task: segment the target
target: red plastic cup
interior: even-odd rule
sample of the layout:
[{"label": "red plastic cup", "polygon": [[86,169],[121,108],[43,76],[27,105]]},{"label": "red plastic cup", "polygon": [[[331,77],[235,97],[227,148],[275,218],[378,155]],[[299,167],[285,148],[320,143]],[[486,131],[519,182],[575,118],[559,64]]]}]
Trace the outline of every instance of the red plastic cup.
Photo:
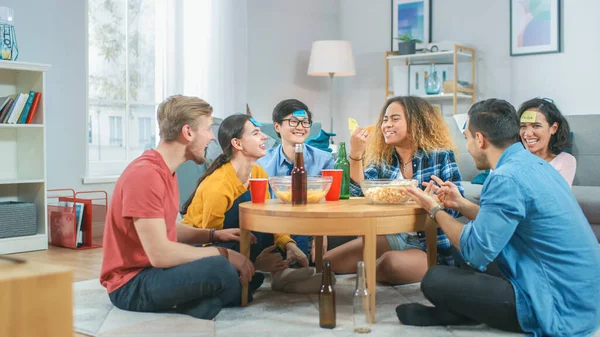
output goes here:
[{"label": "red plastic cup", "polygon": [[339,169],[322,169],[322,176],[332,176],[333,178],[331,186],[325,198],[328,201],[338,201],[340,198],[341,187],[343,172],[343,170]]},{"label": "red plastic cup", "polygon": [[250,185],[250,189],[251,199],[252,203],[265,203],[267,184],[269,179],[263,178],[249,178]]}]

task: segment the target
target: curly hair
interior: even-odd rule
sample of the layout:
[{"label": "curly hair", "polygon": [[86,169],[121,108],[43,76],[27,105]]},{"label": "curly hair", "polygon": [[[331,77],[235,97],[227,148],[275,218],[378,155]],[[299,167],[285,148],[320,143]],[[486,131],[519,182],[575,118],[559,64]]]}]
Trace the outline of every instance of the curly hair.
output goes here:
[{"label": "curly hair", "polygon": [[446,150],[455,151],[455,145],[449,130],[440,112],[424,99],[413,96],[397,96],[389,99],[383,107],[376,125],[373,128],[371,132],[372,136],[368,140],[363,163],[365,167],[369,165],[384,162],[390,162],[395,146],[391,144],[386,144],[381,128],[387,108],[393,103],[398,103],[403,106],[406,114],[407,126],[407,132],[414,151],[421,150],[426,152],[430,152],[438,150]]},{"label": "curly hair", "polygon": [[519,117],[527,110],[534,110],[538,111],[544,115],[549,125],[551,126],[555,123],[558,123],[558,128],[555,134],[551,135],[548,146],[549,151],[554,154],[558,155],[571,145],[570,142],[570,128],[567,121],[553,102],[547,99],[539,98],[534,98],[523,103],[519,108],[517,113]]}]

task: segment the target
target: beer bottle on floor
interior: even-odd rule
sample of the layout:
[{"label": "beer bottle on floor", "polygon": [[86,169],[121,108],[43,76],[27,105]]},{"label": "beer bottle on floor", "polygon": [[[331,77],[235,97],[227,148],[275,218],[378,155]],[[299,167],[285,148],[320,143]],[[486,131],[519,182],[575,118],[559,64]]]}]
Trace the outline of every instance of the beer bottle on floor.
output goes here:
[{"label": "beer bottle on floor", "polygon": [[354,330],[355,334],[361,334],[370,333],[372,329],[371,312],[371,303],[370,299],[371,295],[368,290],[366,280],[365,266],[363,261],[359,261],[357,265],[357,276],[356,285],[354,293],[353,306],[353,316]]},{"label": "beer bottle on floor", "polygon": [[303,149],[303,144],[295,144],[295,154],[294,167],[291,173],[292,205],[307,204],[307,173],[304,166]]},{"label": "beer bottle on floor", "polygon": [[330,262],[325,260],[323,263],[322,279],[322,283],[319,294],[319,320],[321,328],[333,329],[336,325],[335,291],[332,284]]},{"label": "beer bottle on floor", "polygon": [[350,199],[350,164],[347,159],[345,146],[345,142],[339,142],[339,149],[338,156],[334,164],[334,168],[343,170],[340,195],[340,199]]}]

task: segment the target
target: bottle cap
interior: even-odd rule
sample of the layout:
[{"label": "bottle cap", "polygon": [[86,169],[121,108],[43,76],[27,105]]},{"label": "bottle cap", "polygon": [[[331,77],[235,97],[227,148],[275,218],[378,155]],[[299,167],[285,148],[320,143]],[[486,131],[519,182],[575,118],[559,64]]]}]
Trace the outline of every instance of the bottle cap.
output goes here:
[{"label": "bottle cap", "polygon": [[303,144],[296,144],[295,147],[295,152],[303,152]]}]

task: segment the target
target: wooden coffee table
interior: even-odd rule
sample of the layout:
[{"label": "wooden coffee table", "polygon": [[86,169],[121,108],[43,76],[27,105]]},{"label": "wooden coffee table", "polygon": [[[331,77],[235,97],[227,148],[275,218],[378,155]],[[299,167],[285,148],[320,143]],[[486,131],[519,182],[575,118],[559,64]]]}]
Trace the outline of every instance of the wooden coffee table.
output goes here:
[{"label": "wooden coffee table", "polygon": [[[282,233],[315,236],[317,270],[321,270],[323,257],[322,246],[323,236],[347,236],[354,235],[363,237],[363,259],[366,269],[368,290],[371,294],[371,312],[373,323],[375,315],[376,283],[376,236],[388,234],[419,231],[424,230],[426,234],[427,257],[429,268],[437,263],[437,225],[433,222],[424,209],[414,203],[410,203],[403,205],[373,205],[363,198],[350,198],[352,199],[295,206],[283,203],[276,199],[268,200],[263,204],[255,204],[248,202],[239,204],[241,236],[241,253],[248,257],[250,252],[250,231],[269,233]],[[248,290],[248,284],[243,284],[242,289],[242,306],[247,306]]]}]

